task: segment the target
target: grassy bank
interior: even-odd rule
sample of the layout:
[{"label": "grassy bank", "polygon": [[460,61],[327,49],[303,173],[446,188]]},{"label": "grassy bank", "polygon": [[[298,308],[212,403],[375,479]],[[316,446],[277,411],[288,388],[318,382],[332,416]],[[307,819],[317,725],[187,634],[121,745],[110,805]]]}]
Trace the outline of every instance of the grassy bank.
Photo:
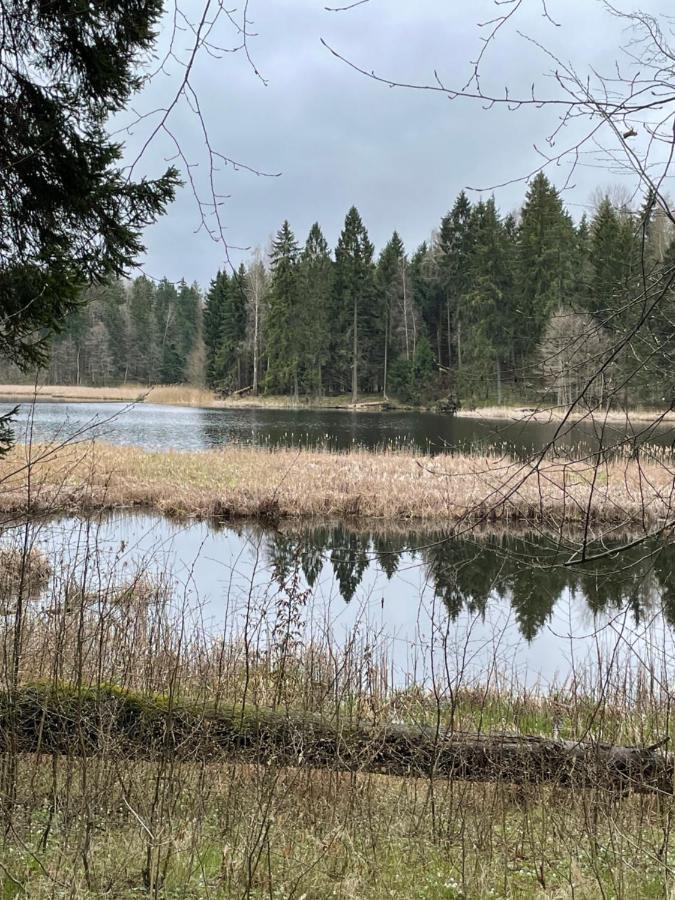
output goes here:
[{"label": "grassy bank", "polygon": [[651,526],[667,521],[672,512],[672,470],[669,458],[641,460],[618,458],[598,466],[561,460],[544,461],[540,466],[496,456],[453,456],[419,457],[404,451],[335,453],[300,449],[263,449],[232,447],[203,452],[147,451],[132,447],[87,443],[55,449],[47,447],[17,448],[0,461],[0,507],[6,514],[29,509],[33,512],[74,512],[138,507],[170,515],[223,519],[258,518],[269,520],[297,517],[318,519],[347,518],[434,526],[523,523],[554,528],[586,521],[618,527]]},{"label": "grassy bank", "polygon": [[[320,409],[379,410],[383,402],[381,395],[363,395],[355,406],[350,395],[323,397],[301,398],[297,401],[292,396],[270,395],[242,395],[223,398],[214,392],[201,387],[189,385],[162,385],[153,387],[137,384],[130,384],[122,386],[100,387],[53,385],[41,385],[36,391],[34,385],[0,385],[0,400],[20,402],[45,401],[72,402],[100,402],[147,403],[205,408],[268,409]],[[387,403],[388,408],[411,408],[390,399]]]},{"label": "grassy bank", "polygon": [[581,405],[569,412],[568,407],[541,405],[535,406],[515,406],[511,405],[497,406],[493,405],[460,409],[455,415],[464,418],[474,418],[504,420],[522,423],[556,424],[564,420],[572,422],[582,421],[599,426],[605,424],[615,426],[638,424],[662,423],[668,425],[675,425],[675,412],[662,410],[641,408],[605,410],[601,408],[588,409]]},{"label": "grassy bank", "polygon": [[[140,704],[139,691],[166,712],[185,704],[244,704],[281,717],[306,713],[348,729],[351,721],[367,721],[384,732],[395,723],[494,733],[561,735],[576,740],[607,740],[644,747],[674,736],[666,657],[652,644],[649,661],[610,653],[597,671],[576,666],[568,682],[547,691],[528,690],[490,666],[477,677],[461,664],[467,654],[438,619],[438,667],[393,684],[387,648],[373,632],[355,633],[338,644],[326,634],[310,642],[301,638],[306,599],[291,581],[260,626],[245,616],[233,631],[215,633],[202,626],[199,599],[171,593],[169,578],[150,578],[145,571],[107,571],[98,564],[95,534],[81,550],[90,568],[60,568],[39,599],[23,597],[16,582],[6,588],[0,621],[2,689],[18,699],[31,697],[30,732],[39,737],[55,727],[54,712],[34,688],[71,698],[58,712],[75,747],[73,754],[27,753],[7,745],[0,769],[4,834],[0,852],[0,884],[4,897],[133,898],[305,898],[458,900],[462,898],[668,897],[673,888],[672,796],[613,791],[600,784],[581,789],[551,785],[474,783],[429,769],[425,775],[385,776],[371,772],[309,765],[299,744],[291,766],[267,752],[238,760],[191,756],[183,732],[152,731],[157,747],[151,755],[129,755],[110,726],[109,697],[118,696]],[[94,753],[85,751],[92,718],[103,737]],[[30,537],[17,540],[13,571],[20,572]],[[85,720],[78,698],[93,704]],[[256,606],[256,596],[245,596],[243,610]],[[27,571],[41,562],[27,551]],[[174,753],[176,739],[185,752]]]}]

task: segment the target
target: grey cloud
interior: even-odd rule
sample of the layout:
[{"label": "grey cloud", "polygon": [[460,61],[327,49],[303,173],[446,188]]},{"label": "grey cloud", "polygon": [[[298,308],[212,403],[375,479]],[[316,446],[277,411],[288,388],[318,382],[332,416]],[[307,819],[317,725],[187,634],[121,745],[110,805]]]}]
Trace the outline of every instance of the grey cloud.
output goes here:
[{"label": "grey cloud", "polygon": [[[247,164],[283,174],[274,180],[224,168],[218,175],[219,190],[230,195],[220,210],[230,245],[262,246],[286,217],[301,241],[317,219],[334,245],[347,209],[356,203],[378,249],[396,227],[411,250],[428,236],[463,186],[487,187],[528,173],[539,161],[532,144],[543,143],[557,121],[552,110],[484,111],[477,102],[449,101],[442,95],[388,88],[350,70],[321,46],[320,37],[365,67],[402,80],[432,82],[435,67],[447,85],[464,83],[480,45],[476,22],[494,16],[495,6],[486,0],[474,3],[433,0],[377,0],[346,13],[325,13],[323,1],[285,0],[273,4],[249,3],[257,37],[250,39],[252,56],[269,83],[265,88],[240,52],[217,60],[202,53],[192,79],[214,147]],[[541,16],[541,3],[530,0],[516,25],[584,68],[590,63],[606,69],[611,65],[623,35],[598,4],[585,0],[553,0],[547,6],[563,27],[555,28]],[[187,186],[162,221],[147,232],[145,269],[152,275],[195,280],[205,286],[224,261],[223,249],[202,232],[193,233],[200,222]],[[485,62],[485,82],[500,92],[505,82],[526,93],[535,77],[540,90],[555,90],[545,77],[553,63],[511,29],[504,31]],[[200,163],[190,171],[203,193],[208,189],[208,167],[198,123],[183,102],[172,115],[171,126],[189,161]],[[581,167],[575,174],[575,189],[565,198],[571,203],[585,204],[594,186],[611,180],[597,169]],[[172,78],[160,77],[134,105],[146,109],[165,102],[181,72],[174,64]],[[156,171],[175,151],[167,137],[159,137],[143,160],[146,172]],[[495,193],[502,210],[518,207],[526,187],[518,183]],[[129,157],[147,132],[147,123],[129,141]],[[218,39],[235,43],[236,35],[225,27]],[[551,178],[562,184],[564,170],[551,169]],[[235,264],[246,254],[233,250]],[[189,0],[195,12],[201,0]]]}]

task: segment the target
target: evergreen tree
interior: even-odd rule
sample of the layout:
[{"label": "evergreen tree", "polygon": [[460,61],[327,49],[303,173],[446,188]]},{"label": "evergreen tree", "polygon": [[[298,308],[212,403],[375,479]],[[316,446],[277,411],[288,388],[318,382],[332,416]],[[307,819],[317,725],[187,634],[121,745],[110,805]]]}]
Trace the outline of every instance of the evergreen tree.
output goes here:
[{"label": "evergreen tree", "polygon": [[226,390],[236,390],[244,387],[243,380],[244,373],[243,364],[247,323],[246,273],[243,263],[237,272],[227,280],[224,295],[218,347],[216,352],[215,367],[219,386]]},{"label": "evergreen tree", "polygon": [[[372,373],[374,359],[379,353],[374,347],[375,327],[375,306],[373,261],[373,247],[356,207],[352,207],[347,214],[336,248],[335,285],[335,313],[332,350],[334,386],[343,391],[350,381],[352,401],[357,402],[362,374]],[[371,382],[370,387],[377,387]]]},{"label": "evergreen tree", "polygon": [[175,326],[176,334],[176,345],[180,361],[179,381],[187,382],[190,357],[194,351],[201,333],[201,296],[199,288],[196,283],[188,285],[183,278],[179,285],[177,297]]},{"label": "evergreen tree", "polygon": [[300,369],[303,388],[307,393],[320,395],[323,391],[324,383],[324,370],[329,360],[330,326],[330,306],[332,297],[334,270],[327,243],[318,223],[315,223],[310,230],[300,261],[299,285],[302,298],[303,310],[304,335],[300,341]]},{"label": "evergreen tree", "polygon": [[128,306],[129,358],[129,381],[150,385],[156,378],[156,367],[155,350],[158,345],[156,338],[157,332],[154,312],[155,298],[155,285],[145,276],[140,276],[134,280],[130,288]]},{"label": "evergreen tree", "polygon": [[418,340],[419,314],[415,304],[415,296],[404,246],[396,230],[383,250],[378,261],[376,277],[380,316],[382,321],[381,330],[383,334],[383,392],[386,396],[388,366],[402,354],[408,363],[413,358]]},{"label": "evergreen tree", "polygon": [[633,224],[630,218],[615,209],[607,196],[601,202],[592,223],[590,235],[590,255],[592,262],[592,270],[589,295],[590,311],[597,318],[608,323],[623,304],[630,282],[633,235]]},{"label": "evergreen tree", "polygon": [[572,268],[575,239],[574,226],[556,190],[543,173],[539,173],[533,180],[528,190],[522,211],[518,233],[517,309],[518,325],[514,335],[515,347],[519,362],[522,366],[539,345],[546,324],[553,311],[566,303],[573,291]]},{"label": "evergreen tree", "polygon": [[268,389],[282,394],[292,392],[296,398],[299,392],[300,344],[302,338],[300,317],[299,266],[299,249],[289,223],[285,221],[273,241],[271,256],[271,275],[267,329],[268,368],[266,382]]},{"label": "evergreen tree", "polygon": [[467,295],[470,285],[469,269],[473,242],[472,227],[472,206],[463,190],[457,198],[452,209],[442,220],[437,241],[439,287],[444,300],[444,317],[438,322],[441,329],[445,328],[445,363],[450,371],[454,369],[461,370],[463,362],[462,355],[462,328]]},{"label": "evergreen tree", "polygon": [[437,363],[441,366],[444,356],[443,345],[443,328],[445,305],[445,295],[439,275],[438,249],[429,247],[425,241],[416,251],[410,262],[410,274],[415,307],[421,315],[423,327],[431,342]]},{"label": "evergreen tree", "polygon": [[204,340],[206,351],[206,371],[205,376],[207,386],[214,390],[221,386],[221,375],[218,365],[218,356],[220,348],[226,304],[226,300],[229,290],[229,280],[226,272],[219,271],[211,283],[207,292],[204,313]]},{"label": "evergreen tree", "polygon": [[510,360],[513,338],[513,290],[509,233],[497,214],[494,197],[485,202],[481,201],[473,208],[471,228],[473,237],[468,270],[470,284],[464,308],[464,366],[460,374],[462,383],[470,394],[485,399],[489,397],[492,384],[496,387],[497,402],[501,404],[503,370]]},{"label": "evergreen tree", "polygon": [[122,145],[110,138],[105,126],[109,115],[119,112],[144,81],[137,67],[153,46],[163,7],[161,0],[133,3],[109,0],[103,5],[85,0],[64,0],[54,3],[7,0],[0,5],[0,31],[2,35],[2,65],[0,69],[0,119],[3,137],[0,143],[0,302],[0,355],[24,369],[44,362],[48,336],[62,326],[65,315],[80,303],[82,286],[125,275],[142,251],[142,229],[162,213],[173,196],[178,174],[172,167],[159,179],[134,181],[121,165]]},{"label": "evergreen tree", "polygon": [[178,346],[180,339],[180,334],[177,319],[178,293],[174,285],[165,278],[157,285],[154,296],[154,313],[156,342],[155,346],[146,346],[146,355],[153,360],[152,369],[156,380],[163,384],[174,384],[181,381],[182,361]]}]

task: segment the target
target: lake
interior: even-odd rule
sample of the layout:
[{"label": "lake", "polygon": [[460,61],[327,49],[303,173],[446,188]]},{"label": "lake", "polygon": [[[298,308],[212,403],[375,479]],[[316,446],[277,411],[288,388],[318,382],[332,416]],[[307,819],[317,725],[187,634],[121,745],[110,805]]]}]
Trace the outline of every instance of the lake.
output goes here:
[{"label": "lake", "polygon": [[[675,551],[666,544],[652,552],[642,545],[631,555],[581,570],[564,565],[569,551],[554,540],[531,534],[494,534],[468,540],[447,540],[442,533],[362,532],[338,524],[265,530],[254,524],[218,530],[205,523],[176,524],[150,515],[122,515],[94,520],[71,519],[35,524],[39,541],[51,558],[76,571],[89,559],[88,571],[110,579],[142,567],[171,581],[174,599],[189,597],[205,626],[237,636],[245,618],[262,642],[273,628],[279,602],[292,579],[305,598],[302,608],[302,639],[311,640],[317,635],[339,642],[354,638],[384,646],[400,682],[429,670],[440,640],[444,658],[468,659],[478,678],[498,659],[500,668],[526,684],[567,678],[582,659],[597,661],[601,644],[616,661],[615,645],[627,654],[660,651],[669,662],[674,658],[671,626],[675,623]],[[74,435],[153,449],[203,450],[233,442],[254,446],[409,447],[421,453],[494,446],[521,456],[538,450],[554,436],[555,426],[535,423],[521,424],[411,412],[372,413],[331,410],[220,410],[150,405],[46,402],[22,409],[16,438],[59,441]],[[598,444],[588,425],[568,430],[558,446],[575,452]],[[671,443],[673,428],[642,435],[645,440]],[[626,436],[617,427],[607,441]],[[10,528],[2,540],[14,539]]]},{"label": "lake", "polygon": [[[18,440],[24,440],[32,432],[33,441],[63,440],[70,436],[93,437],[115,443],[137,445],[147,449],[203,450],[234,442],[258,446],[311,446],[342,450],[357,446],[367,448],[406,447],[418,452],[466,451],[490,447],[522,457],[539,450],[555,438],[556,424],[456,417],[428,412],[373,412],[338,410],[264,409],[206,409],[145,404],[41,402],[32,407],[27,403],[22,406],[16,430]],[[625,426],[608,426],[603,442],[607,446],[631,436],[641,442],[671,445],[675,439],[675,427],[651,429],[639,424],[633,433],[628,434]],[[578,453],[597,448],[599,439],[590,422],[566,427],[556,441],[558,451]]]},{"label": "lake", "polygon": [[[302,641],[342,645],[355,640],[388,658],[394,683],[425,680],[439,659],[453,671],[460,666],[479,681],[486,673],[501,674],[522,685],[549,684],[569,679],[575,667],[596,666],[599,658],[664,658],[671,669],[675,615],[675,547],[662,546],[650,555],[644,546],[623,557],[620,567],[611,558],[585,569],[565,567],[566,549],[553,540],[533,534],[495,534],[459,540],[436,534],[358,532],[339,524],[266,530],[256,524],[216,529],[205,523],[177,524],[153,515],[118,514],[91,519],[74,518],[32,523],[32,538],[54,563],[52,591],[58,593],[59,585],[86,578],[85,590],[95,597],[112,582],[130,582],[140,570],[169,584],[172,601],[198,628],[237,639],[246,628],[249,640],[258,647],[269,641],[290,596],[297,605],[295,626]],[[21,529],[6,531],[3,542],[23,540]]]}]

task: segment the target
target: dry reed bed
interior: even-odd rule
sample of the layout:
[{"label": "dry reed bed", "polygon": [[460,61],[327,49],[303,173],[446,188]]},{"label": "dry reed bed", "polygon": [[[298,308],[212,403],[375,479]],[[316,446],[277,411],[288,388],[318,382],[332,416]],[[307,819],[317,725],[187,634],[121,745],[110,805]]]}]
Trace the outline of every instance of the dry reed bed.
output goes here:
[{"label": "dry reed bed", "polygon": [[89,402],[123,402],[127,403],[146,402],[167,405],[183,405],[199,407],[217,406],[217,397],[213,392],[197,386],[187,385],[166,385],[153,387],[140,384],[129,384],[120,386],[100,387],[69,385],[49,385],[39,386],[36,391],[34,384],[25,385],[0,385],[0,397],[25,402],[54,400],[58,401]]},{"label": "dry reed bed", "polygon": [[673,510],[673,472],[667,459],[647,462],[621,458],[596,467],[582,462],[544,461],[538,466],[494,456],[455,456],[419,457],[404,451],[331,453],[321,450],[229,448],[198,452],[149,452],[138,448],[84,443],[55,449],[43,446],[18,447],[0,462],[0,509],[6,513],[82,512],[137,507],[168,515],[226,519],[251,518],[274,520],[291,517],[365,519],[433,526],[443,523],[469,526],[523,522],[551,528],[586,521],[619,527],[652,526],[668,522]]}]

